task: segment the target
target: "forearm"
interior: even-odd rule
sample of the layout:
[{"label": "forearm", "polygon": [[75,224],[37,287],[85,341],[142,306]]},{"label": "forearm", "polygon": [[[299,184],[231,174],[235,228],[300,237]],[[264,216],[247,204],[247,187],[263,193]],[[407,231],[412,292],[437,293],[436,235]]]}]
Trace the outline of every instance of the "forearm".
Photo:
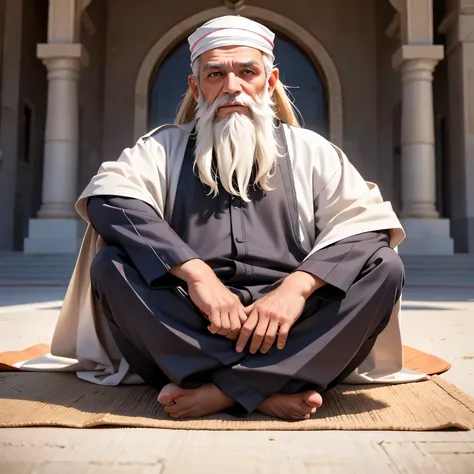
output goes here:
[{"label": "forearm", "polygon": [[300,266],[297,270],[306,272],[326,283],[315,290],[320,298],[331,300],[340,300],[344,298],[347,291],[357,278],[366,262],[377,250],[390,244],[390,232],[388,230],[384,231],[369,232],[361,234],[344,239],[314,253],[307,258]]},{"label": "forearm", "polygon": [[199,257],[171,228],[167,222],[159,217],[153,208],[144,202],[134,199],[110,196],[97,196],[90,198],[88,205],[88,214],[91,223],[107,244],[119,247],[128,257],[148,284],[156,287],[173,286],[183,282],[170,273],[169,269]]},{"label": "forearm", "polygon": [[203,260],[199,259],[193,259],[188,261],[181,264],[174,266],[168,271],[173,275],[189,284],[194,282],[206,280],[204,279],[215,276],[215,274],[211,267],[204,262]]},{"label": "forearm", "polygon": [[302,296],[306,299],[317,290],[326,284],[323,280],[316,276],[310,273],[303,271],[295,271],[286,277],[282,282],[281,287],[289,290],[298,294]]}]

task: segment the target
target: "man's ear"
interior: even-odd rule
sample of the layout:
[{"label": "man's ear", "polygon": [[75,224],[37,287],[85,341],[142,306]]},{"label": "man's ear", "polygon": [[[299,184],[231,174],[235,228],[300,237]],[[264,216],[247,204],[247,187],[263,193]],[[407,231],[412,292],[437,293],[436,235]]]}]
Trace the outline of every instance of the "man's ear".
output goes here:
[{"label": "man's ear", "polygon": [[273,93],[274,90],[278,82],[279,78],[279,70],[276,68],[274,68],[270,75],[268,79],[268,92],[270,97],[272,97]]},{"label": "man's ear", "polygon": [[196,101],[198,100],[199,96],[198,89],[198,85],[195,76],[191,75],[189,76],[188,77],[188,83],[191,90]]}]

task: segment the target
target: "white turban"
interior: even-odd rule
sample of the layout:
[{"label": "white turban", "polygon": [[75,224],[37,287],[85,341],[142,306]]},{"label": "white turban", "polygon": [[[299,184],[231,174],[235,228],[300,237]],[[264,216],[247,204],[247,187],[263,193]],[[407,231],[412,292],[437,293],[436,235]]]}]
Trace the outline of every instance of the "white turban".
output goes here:
[{"label": "white turban", "polygon": [[257,49],[270,56],[274,59],[273,52],[275,34],[264,26],[245,17],[230,15],[213,19],[207,22],[190,35],[188,39],[191,55],[191,63],[203,53],[212,49],[228,46],[245,46]]}]

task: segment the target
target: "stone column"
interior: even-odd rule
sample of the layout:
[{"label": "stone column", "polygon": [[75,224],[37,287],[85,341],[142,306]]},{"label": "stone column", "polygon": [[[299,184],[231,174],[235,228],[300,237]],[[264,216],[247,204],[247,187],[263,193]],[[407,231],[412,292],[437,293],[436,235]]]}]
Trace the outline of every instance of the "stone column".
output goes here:
[{"label": "stone column", "polygon": [[76,189],[78,160],[78,86],[81,55],[81,44],[59,45],[45,45],[38,47],[38,57],[42,58],[48,70],[48,98],[45,140],[44,166],[42,196],[42,204],[37,216],[41,218],[68,218],[75,217],[74,203],[77,197]]},{"label": "stone column", "polygon": [[44,155],[42,198],[42,204],[36,219],[31,219],[29,225],[29,237],[25,240],[24,253],[77,253],[80,244],[79,223],[74,207],[77,196],[78,152],[79,125],[78,86],[81,66],[87,61],[87,53],[79,42],[80,20],[82,11],[89,2],[85,0],[50,0],[48,24],[48,43],[37,45],[37,55],[47,67],[48,87],[48,95]]},{"label": "stone column", "polygon": [[42,204],[37,218],[30,221],[29,236],[25,241],[25,253],[64,253],[77,252],[79,243],[78,226],[74,205],[77,195],[78,145],[78,83],[83,53],[81,44],[40,44],[37,49],[38,57],[42,59],[48,70],[48,97],[44,152],[43,184],[42,191]]},{"label": "stone column", "polygon": [[397,11],[396,24],[401,45],[393,57],[393,66],[400,72],[402,85],[402,117],[401,130],[402,152],[402,221],[408,237],[400,246],[400,254],[453,254],[453,241],[450,236],[450,223],[448,219],[440,219],[436,207],[436,176],[434,139],[433,80],[433,72],[436,65],[444,56],[443,45],[433,45],[433,33],[432,29],[433,19],[432,0],[390,0]]},{"label": "stone column", "polygon": [[[401,131],[402,153],[402,199],[403,203],[402,218],[439,218],[435,205],[436,193],[434,139],[434,118],[433,107],[432,74],[438,59],[424,57],[410,58],[417,55],[408,53],[414,47],[404,46],[400,60],[400,66],[402,85],[402,118]],[[429,52],[443,54],[436,46],[423,47],[425,56]]]},{"label": "stone column", "polygon": [[403,45],[394,57],[394,67],[400,70],[402,83],[402,120],[401,129],[402,151],[402,219],[407,235],[406,242],[400,246],[400,254],[453,254],[453,242],[450,236],[449,219],[440,219],[436,207],[436,179],[434,137],[433,91],[432,86],[434,68],[439,60],[443,58],[443,47],[436,45]]}]

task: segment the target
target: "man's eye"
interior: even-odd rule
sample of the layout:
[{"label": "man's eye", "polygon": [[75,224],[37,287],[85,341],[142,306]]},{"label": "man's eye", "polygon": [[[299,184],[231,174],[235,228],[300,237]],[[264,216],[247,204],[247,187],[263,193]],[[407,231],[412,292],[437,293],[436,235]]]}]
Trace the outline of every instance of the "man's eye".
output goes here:
[{"label": "man's eye", "polygon": [[255,73],[254,71],[247,69],[248,70],[244,70],[243,73],[245,75],[254,75]]},{"label": "man's eye", "polygon": [[209,74],[208,77],[217,77],[223,74],[220,72],[213,72]]}]

